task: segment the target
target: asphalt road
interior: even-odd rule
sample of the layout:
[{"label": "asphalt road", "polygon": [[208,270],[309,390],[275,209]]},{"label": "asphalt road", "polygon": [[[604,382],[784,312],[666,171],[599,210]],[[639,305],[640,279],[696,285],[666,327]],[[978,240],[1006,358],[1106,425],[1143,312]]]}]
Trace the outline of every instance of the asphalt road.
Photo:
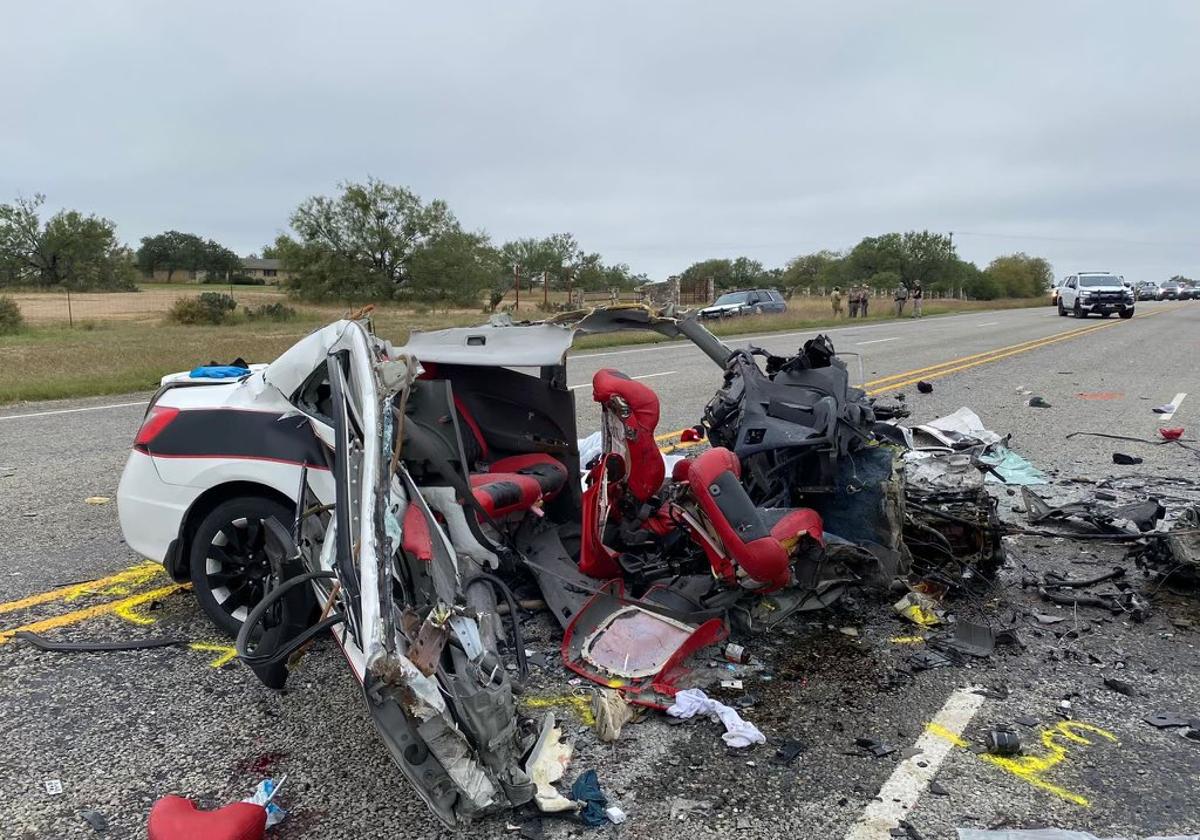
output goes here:
[{"label": "asphalt road", "polygon": [[[1064,624],[1027,627],[1024,651],[1003,653],[966,667],[905,674],[913,629],[891,613],[886,596],[863,595],[754,645],[766,669],[745,673],[746,715],[772,739],[798,739],[806,748],[790,767],[772,763],[773,745],[745,753],[726,750],[711,723],[668,726],[660,718],[633,725],[616,745],[601,747],[579,719],[561,668],[539,670],[531,696],[560,706],[577,746],[573,769],[597,768],[605,790],[630,816],[624,827],[597,830],[632,837],[842,837],[887,837],[887,830],[854,828],[867,813],[885,821],[901,814],[926,838],[952,838],[954,827],[1056,825],[1127,837],[1200,831],[1194,779],[1200,778],[1200,745],[1140,720],[1155,710],[1200,716],[1200,684],[1196,672],[1200,598],[1157,589],[1153,616],[1144,624],[1061,610]],[[283,695],[268,691],[228,658],[228,641],[214,635],[186,592],[172,591],[166,578],[130,568],[139,561],[121,542],[114,504],[86,504],[85,497],[113,497],[145,394],[0,409],[0,674],[0,723],[8,748],[0,762],[0,837],[93,837],[79,811],[91,808],[107,816],[109,837],[142,837],[145,815],[155,798],[176,791],[213,806],[245,797],[265,774],[290,774],[283,802],[293,815],[272,833],[279,838],[448,837],[407,786],[372,733],[353,679],[328,646],[310,655]],[[830,329],[837,350],[862,354],[861,380],[883,395],[903,390],[918,422],[967,405],[1057,481],[1046,496],[1086,499],[1095,482],[1108,478],[1144,481],[1146,491],[1188,496],[1183,489],[1161,490],[1172,476],[1199,478],[1197,457],[1181,449],[1063,436],[1076,429],[1151,437],[1162,422],[1150,409],[1190,391],[1170,424],[1200,429],[1200,303],[1143,303],[1132,321],[1060,319],[1047,307]],[[661,395],[663,433],[693,424],[720,380],[717,368],[693,347],[676,344],[581,353],[571,361],[582,435],[599,422],[587,385],[595,369],[611,366],[643,379]],[[1049,607],[1018,585],[1023,576],[1054,568],[1085,576],[1122,560],[1120,550],[1051,539],[1012,539],[1009,564],[989,598],[955,605],[963,616],[1003,623]],[[54,638],[178,637],[190,644],[157,650],[91,655],[39,654],[5,632],[37,624]],[[1007,764],[981,758],[952,736],[975,740],[988,723],[1011,723],[1024,714],[1039,722],[1021,731],[1027,758]],[[901,749],[884,759],[865,756],[853,746],[859,736],[879,737]],[[810,332],[751,339],[776,353],[792,352]],[[533,618],[530,647],[553,654],[555,634]],[[1132,698],[1103,688],[1102,678],[1118,673],[1139,689]],[[471,837],[509,836],[503,818],[463,833]],[[1113,466],[1115,448],[1145,457],[1140,467]],[[548,837],[594,832],[547,822]],[[1050,408],[1032,408],[1021,389],[1044,397]],[[917,377],[933,382],[933,394],[916,393]],[[972,684],[990,687],[986,698],[962,690]],[[55,588],[103,577],[101,586]],[[60,780],[63,793],[47,793],[47,780]],[[931,719],[947,727],[924,735]],[[1074,724],[1060,716],[1066,698]],[[1009,517],[1015,499],[1001,498]]]}]

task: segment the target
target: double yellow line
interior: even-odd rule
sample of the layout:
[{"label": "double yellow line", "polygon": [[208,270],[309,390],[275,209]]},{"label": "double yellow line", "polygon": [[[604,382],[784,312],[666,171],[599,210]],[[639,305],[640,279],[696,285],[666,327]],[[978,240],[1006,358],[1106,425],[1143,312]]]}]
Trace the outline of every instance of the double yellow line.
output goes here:
[{"label": "double yellow line", "polygon": [[[862,386],[868,395],[875,396],[884,392],[912,385],[921,380],[934,379],[1027,352],[1104,329],[1117,326],[1126,322],[1119,320],[1079,327],[1046,337],[1027,341],[946,361],[932,366],[911,370],[869,381]],[[673,450],[692,447],[700,443],[678,443],[679,436],[685,429],[655,436],[656,441]],[[1144,318],[1162,314],[1163,309],[1138,316]]]}]

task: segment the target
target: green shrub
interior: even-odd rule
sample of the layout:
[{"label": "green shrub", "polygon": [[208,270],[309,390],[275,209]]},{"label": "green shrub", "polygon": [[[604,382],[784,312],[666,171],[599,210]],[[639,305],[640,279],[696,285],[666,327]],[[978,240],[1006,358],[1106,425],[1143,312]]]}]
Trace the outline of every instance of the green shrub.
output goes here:
[{"label": "green shrub", "polygon": [[236,301],[228,294],[212,292],[205,292],[194,298],[182,298],[177,300],[168,312],[168,320],[178,324],[191,325],[212,325],[224,323],[237,306]]},{"label": "green shrub", "polygon": [[273,302],[256,307],[247,307],[244,311],[247,318],[252,321],[260,321],[285,322],[293,320],[298,316],[295,309],[279,302]]},{"label": "green shrub", "polygon": [[262,286],[266,285],[266,280],[261,277],[255,277],[247,274],[237,273],[229,276],[218,274],[206,274],[201,281],[202,284],[213,285],[241,285]]},{"label": "green shrub", "polygon": [[7,296],[0,296],[0,335],[18,333],[24,326],[24,320],[16,300]]}]

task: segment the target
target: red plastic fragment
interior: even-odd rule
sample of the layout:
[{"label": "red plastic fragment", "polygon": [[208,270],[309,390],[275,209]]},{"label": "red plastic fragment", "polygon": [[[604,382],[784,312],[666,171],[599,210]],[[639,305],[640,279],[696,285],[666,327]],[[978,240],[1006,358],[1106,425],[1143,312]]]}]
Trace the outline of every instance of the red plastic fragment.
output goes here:
[{"label": "red plastic fragment", "polygon": [[1174,428],[1160,428],[1159,432],[1163,439],[1168,440],[1178,440],[1184,435],[1184,427],[1176,427]]},{"label": "red plastic fragment", "polygon": [[157,801],[151,809],[148,821],[148,840],[195,840],[200,837],[206,840],[261,840],[264,836],[267,814],[263,807],[251,803],[237,802],[212,811],[199,811],[193,801],[179,796],[169,795]]}]

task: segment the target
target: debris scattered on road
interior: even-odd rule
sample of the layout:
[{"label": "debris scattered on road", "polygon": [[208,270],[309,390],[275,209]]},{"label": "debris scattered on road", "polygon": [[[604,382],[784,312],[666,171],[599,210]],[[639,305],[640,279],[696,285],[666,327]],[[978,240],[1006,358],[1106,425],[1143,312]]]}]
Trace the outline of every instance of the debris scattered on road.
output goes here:
[{"label": "debris scattered on road", "polygon": [[952,650],[972,657],[986,658],[994,652],[996,641],[996,634],[990,627],[960,619],[953,624],[949,633],[931,640],[930,644],[940,649]]},{"label": "debris scattered on road", "polygon": [[782,742],[778,748],[773,758],[774,762],[781,765],[790,766],[801,753],[806,749],[806,745],[801,741],[794,739],[789,739]]},{"label": "debris scattered on road", "polygon": [[602,742],[611,743],[619,738],[624,724],[634,719],[636,715],[634,707],[618,692],[611,689],[597,688],[592,691],[591,704],[597,736]]},{"label": "debris scattered on road", "polygon": [[43,787],[48,795],[59,795],[63,793],[63,786],[61,780],[57,779],[48,779],[43,782]]},{"label": "debris scattered on road", "polygon": [[1171,414],[1175,412],[1176,408],[1173,403],[1163,404],[1152,408],[1152,412],[1156,414]]},{"label": "debris scattered on road", "polygon": [[922,592],[910,591],[893,605],[893,609],[897,614],[922,627],[930,627],[942,624],[944,617],[940,605],[932,598]]},{"label": "debris scattered on road", "polygon": [[160,637],[141,639],[102,641],[53,641],[30,631],[18,631],[13,637],[24,641],[43,651],[68,653],[129,651],[186,645],[189,640],[177,637]]},{"label": "debris scattered on road", "polygon": [[287,779],[286,773],[278,782],[269,778],[262,781],[257,785],[253,794],[241,802],[258,806],[266,810],[266,827],[270,828],[282,822],[287,817],[287,812],[278,805],[275,801],[281,788]]},{"label": "debris scattered on road", "polygon": [[605,810],[605,814],[609,822],[615,825],[619,825],[625,823],[627,819],[626,813],[619,807],[615,805],[610,805]]},{"label": "debris scattered on road", "polygon": [[1126,681],[1117,678],[1107,677],[1103,681],[1104,686],[1117,693],[1127,696],[1136,696],[1137,692],[1133,685]]},{"label": "debris scattered on road", "polygon": [[700,689],[685,689],[676,693],[673,704],[667,709],[667,714],[682,719],[689,719],[698,715],[706,716],[715,722],[721,722],[726,730],[721,739],[731,748],[742,748],[766,742],[766,738],[758,728],[741,717],[736,710],[714,699],[710,698]]},{"label": "debris scattered on road", "polygon": [[1139,456],[1134,456],[1120,452],[1113,452],[1112,457],[1113,463],[1119,465],[1138,465],[1143,463],[1144,459]]},{"label": "debris scattered on road", "polygon": [[[1015,829],[989,830],[969,828],[957,828],[957,840],[1103,840],[1095,835],[1088,832],[1052,828],[1040,829]],[[1200,840],[1200,835],[1164,837],[1158,836],[1145,838],[1147,840]]]},{"label": "debris scattered on road", "polygon": [[1159,434],[1164,440],[1173,441],[1181,439],[1185,431],[1183,427],[1176,427],[1172,428],[1159,428]]},{"label": "debris scattered on road", "polygon": [[88,497],[83,500],[86,504],[96,506],[108,504],[111,500],[111,497],[97,496],[91,496],[93,497]]},{"label": "debris scattered on road", "polygon": [[924,380],[919,380],[916,386],[919,393],[926,394],[932,393],[933,387],[932,383]]},{"label": "debris scattered on road", "polygon": [[988,730],[985,734],[984,744],[989,754],[1007,757],[1020,754],[1021,749],[1020,739],[1016,732],[1010,728],[1004,727],[999,727]]},{"label": "debris scattered on road", "polygon": [[554,813],[575,810],[576,803],[562,795],[554,786],[564,775],[573,753],[573,746],[561,740],[562,732],[555,725],[554,712],[547,712],[543,719],[538,739],[533,747],[524,767],[527,776],[535,786],[534,803],[541,812]]},{"label": "debris scattered on road", "polygon": [[109,822],[106,816],[102,812],[92,809],[81,810],[79,815],[92,829],[98,833],[103,833],[107,831],[109,827]]},{"label": "debris scattered on road", "polygon": [[898,751],[898,747],[876,738],[863,736],[855,739],[855,745],[869,752],[876,758],[881,758]]},{"label": "debris scattered on road", "polygon": [[190,840],[197,837],[227,837],[239,840],[262,840],[266,828],[268,813],[264,807],[244,801],[234,803],[209,811],[201,811],[195,802],[182,796],[168,795],[156,801],[150,811],[147,824],[147,840]]},{"label": "debris scattered on road", "polygon": [[1037,395],[1035,395],[1028,400],[1027,405],[1031,407],[1044,408],[1048,408],[1052,405],[1042,397]]},{"label": "debris scattered on road", "polygon": [[1190,719],[1176,713],[1170,712],[1157,712],[1143,718],[1144,721],[1154,727],[1159,729],[1189,726],[1191,722],[1194,718]]}]

